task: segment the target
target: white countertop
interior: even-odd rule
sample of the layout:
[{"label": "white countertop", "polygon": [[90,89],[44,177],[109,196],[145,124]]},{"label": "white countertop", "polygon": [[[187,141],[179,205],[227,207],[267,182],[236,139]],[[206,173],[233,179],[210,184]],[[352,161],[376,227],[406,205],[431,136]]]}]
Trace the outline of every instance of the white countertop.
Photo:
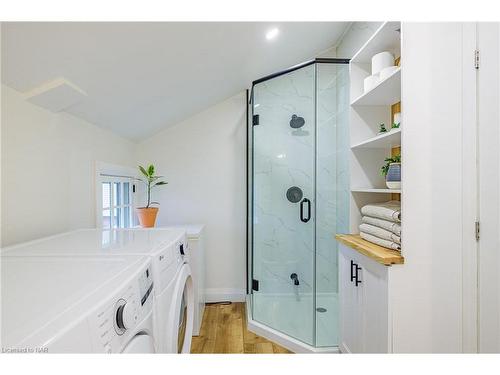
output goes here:
[{"label": "white countertop", "polygon": [[158,250],[162,250],[166,247],[180,240],[185,233],[185,229],[180,227],[165,229],[158,228],[148,229],[125,229],[113,230],[91,229],[83,229],[64,233],[9,247],[3,248],[1,254],[12,256],[41,256],[51,255],[55,256],[76,255],[138,255],[152,253]]}]

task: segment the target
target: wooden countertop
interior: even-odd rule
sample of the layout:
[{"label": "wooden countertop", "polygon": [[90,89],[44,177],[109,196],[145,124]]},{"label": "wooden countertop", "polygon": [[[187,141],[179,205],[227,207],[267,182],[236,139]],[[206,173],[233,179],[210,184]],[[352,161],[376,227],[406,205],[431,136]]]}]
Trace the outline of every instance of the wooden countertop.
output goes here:
[{"label": "wooden countertop", "polygon": [[337,234],[335,237],[339,242],[374,260],[379,263],[388,266],[395,264],[404,264],[404,258],[399,251],[388,249],[362,239],[359,234]]}]

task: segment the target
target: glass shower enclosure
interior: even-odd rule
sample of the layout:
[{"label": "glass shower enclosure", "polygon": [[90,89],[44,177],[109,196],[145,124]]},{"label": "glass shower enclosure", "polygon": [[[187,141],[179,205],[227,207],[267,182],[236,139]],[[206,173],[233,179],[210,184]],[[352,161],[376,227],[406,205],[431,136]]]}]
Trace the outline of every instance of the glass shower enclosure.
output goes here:
[{"label": "glass shower enclosure", "polygon": [[349,226],[349,149],[348,118],[349,114],[348,59],[316,59],[283,72],[254,81],[249,101],[249,193],[248,280],[252,320],[312,347],[333,347],[339,345],[337,244],[334,237],[339,232],[347,233]]}]

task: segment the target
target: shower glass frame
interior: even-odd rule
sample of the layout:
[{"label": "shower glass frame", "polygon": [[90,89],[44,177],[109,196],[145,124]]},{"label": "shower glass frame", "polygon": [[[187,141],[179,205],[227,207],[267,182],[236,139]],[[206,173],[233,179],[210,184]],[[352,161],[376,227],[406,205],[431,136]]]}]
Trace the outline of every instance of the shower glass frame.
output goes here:
[{"label": "shower glass frame", "polygon": [[[314,347],[334,346],[338,346],[338,342],[326,345],[318,343],[317,332],[318,328],[317,323],[317,308],[316,304],[317,298],[317,230],[317,186],[318,146],[318,64],[326,64],[347,65],[350,59],[320,58],[296,66],[281,72],[276,73],[262,78],[253,82],[251,91],[247,96],[248,109],[247,114],[247,207],[247,292],[251,299],[251,314],[253,319],[287,335]],[[254,250],[253,246],[254,232],[253,224],[254,216],[254,137],[255,137],[253,129],[255,86],[263,82],[277,78],[311,66],[312,64],[314,70],[313,84],[314,86],[312,103],[314,124],[313,147],[314,151],[313,155],[312,182],[312,205],[313,218],[312,229],[312,251],[313,255],[312,264],[312,300],[311,313],[313,317],[310,340],[295,336],[286,331],[273,326],[256,318],[254,314],[254,297],[253,292],[258,286],[254,284]],[[345,141],[348,141],[348,129]],[[347,88],[347,101],[349,97]],[[331,233],[332,238],[335,233]],[[347,216],[346,223],[349,220]],[[348,217],[348,209],[346,214]],[[348,73],[346,65],[346,72]]]}]

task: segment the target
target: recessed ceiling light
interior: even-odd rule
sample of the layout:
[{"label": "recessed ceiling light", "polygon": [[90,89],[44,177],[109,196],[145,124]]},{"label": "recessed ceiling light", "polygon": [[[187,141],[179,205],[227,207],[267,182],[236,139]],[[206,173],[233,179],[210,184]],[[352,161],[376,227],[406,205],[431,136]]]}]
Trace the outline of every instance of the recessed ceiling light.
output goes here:
[{"label": "recessed ceiling light", "polygon": [[271,40],[275,38],[279,33],[279,29],[277,28],[271,28],[266,34],[266,38],[267,40]]}]

